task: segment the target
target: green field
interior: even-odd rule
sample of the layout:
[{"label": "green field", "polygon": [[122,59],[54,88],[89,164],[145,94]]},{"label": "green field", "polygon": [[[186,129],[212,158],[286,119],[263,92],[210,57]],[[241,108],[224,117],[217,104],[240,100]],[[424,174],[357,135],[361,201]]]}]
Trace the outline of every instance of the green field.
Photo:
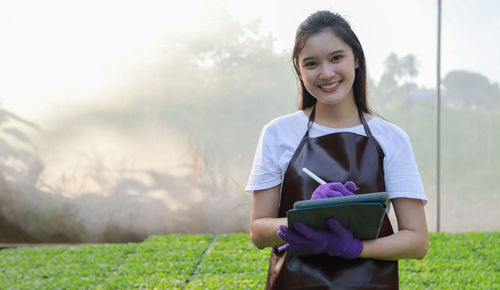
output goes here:
[{"label": "green field", "polygon": [[[128,288],[191,289],[263,289],[265,282],[269,250],[259,250],[254,247],[247,234],[231,234],[229,235],[176,235],[152,236],[142,243],[41,247],[6,249],[0,251],[0,289],[75,289],[88,288],[105,289]],[[500,289],[500,232],[466,233],[458,234],[430,233],[430,250],[424,260],[400,260],[400,284],[402,289]]]}]

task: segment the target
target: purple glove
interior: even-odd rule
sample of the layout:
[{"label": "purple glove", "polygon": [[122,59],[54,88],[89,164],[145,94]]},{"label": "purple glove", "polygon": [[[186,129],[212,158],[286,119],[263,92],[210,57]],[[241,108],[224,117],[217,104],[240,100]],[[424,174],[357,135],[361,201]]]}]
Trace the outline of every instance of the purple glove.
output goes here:
[{"label": "purple glove", "polygon": [[318,186],[312,195],[311,200],[321,199],[326,198],[346,196],[354,195],[353,191],[358,190],[356,184],[352,181],[348,181],[344,184],[337,182],[329,183]]},{"label": "purple glove", "polygon": [[352,233],[343,227],[337,219],[333,218],[327,220],[329,230],[323,230],[313,229],[301,222],[297,222],[294,224],[297,232],[290,230],[288,227],[281,225],[277,235],[288,244],[283,245],[277,249],[280,251],[288,250],[293,251],[308,251],[312,250],[315,254],[323,253],[323,252],[331,256],[338,256],[347,259],[355,259],[360,255],[363,249],[363,244],[360,240],[353,237]]}]

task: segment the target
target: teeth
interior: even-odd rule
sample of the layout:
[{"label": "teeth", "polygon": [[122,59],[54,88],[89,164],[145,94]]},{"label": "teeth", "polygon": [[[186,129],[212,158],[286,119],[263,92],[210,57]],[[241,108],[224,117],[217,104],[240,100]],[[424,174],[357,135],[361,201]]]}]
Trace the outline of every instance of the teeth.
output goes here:
[{"label": "teeth", "polygon": [[338,85],[339,82],[338,81],[330,85],[322,86],[321,87],[321,88],[326,89],[331,89]]}]

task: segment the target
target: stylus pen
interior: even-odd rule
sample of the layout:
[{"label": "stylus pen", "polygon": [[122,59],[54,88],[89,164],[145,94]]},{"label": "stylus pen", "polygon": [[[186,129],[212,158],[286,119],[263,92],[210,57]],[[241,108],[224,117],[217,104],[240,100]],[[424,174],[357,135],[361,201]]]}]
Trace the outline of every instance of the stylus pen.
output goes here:
[{"label": "stylus pen", "polygon": [[321,184],[325,184],[327,183],[316,175],[306,168],[302,168],[302,171],[306,173],[309,176],[315,180],[319,183]]}]

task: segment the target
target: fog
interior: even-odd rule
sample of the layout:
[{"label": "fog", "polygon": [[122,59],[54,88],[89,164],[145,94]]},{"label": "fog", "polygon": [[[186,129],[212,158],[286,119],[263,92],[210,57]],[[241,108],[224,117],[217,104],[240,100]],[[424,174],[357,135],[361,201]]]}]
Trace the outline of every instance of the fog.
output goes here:
[{"label": "fog", "polygon": [[[222,6],[207,10],[203,17],[210,20],[190,33],[170,29],[157,36],[157,42],[151,49],[113,70],[108,85],[97,89],[83,90],[87,83],[80,89],[70,86],[57,92],[64,97],[55,99],[33,90],[24,103],[31,108],[2,105],[1,98],[8,99],[4,90],[0,97],[0,242],[115,242],[140,241],[153,234],[185,233],[224,233],[247,232],[252,194],[244,191],[258,137],[263,125],[277,116],[297,110],[297,86],[287,51],[277,52],[273,35],[263,33],[259,20],[246,22],[238,20]],[[483,72],[466,69],[449,69],[443,80],[443,93],[441,209],[441,230],[451,232],[500,231],[498,190],[500,134],[500,93],[498,85]],[[384,64],[376,69],[384,73],[369,78],[369,101],[377,113],[403,128],[410,136],[429,201],[426,210],[429,230],[436,230],[436,103],[434,89],[422,85],[418,57],[411,53],[396,53],[387,47]],[[410,73],[414,67],[418,74]]]},{"label": "fog", "polygon": [[[17,138],[22,134],[12,136],[1,152],[9,154],[3,158],[1,192],[1,210],[3,218],[11,224],[19,226],[24,232],[41,241],[80,241],[87,242],[140,240],[154,233],[207,233],[240,232],[246,230],[249,206],[247,194],[240,191],[228,178],[241,178],[236,171],[229,172],[218,149],[208,149],[181,130],[138,119],[139,125],[131,128],[126,124],[98,121],[88,112],[83,116],[69,120],[59,120],[61,124],[53,124],[52,131],[23,127],[38,139]],[[5,125],[3,132],[20,132],[16,128]],[[10,137],[4,135],[2,141]]]}]

